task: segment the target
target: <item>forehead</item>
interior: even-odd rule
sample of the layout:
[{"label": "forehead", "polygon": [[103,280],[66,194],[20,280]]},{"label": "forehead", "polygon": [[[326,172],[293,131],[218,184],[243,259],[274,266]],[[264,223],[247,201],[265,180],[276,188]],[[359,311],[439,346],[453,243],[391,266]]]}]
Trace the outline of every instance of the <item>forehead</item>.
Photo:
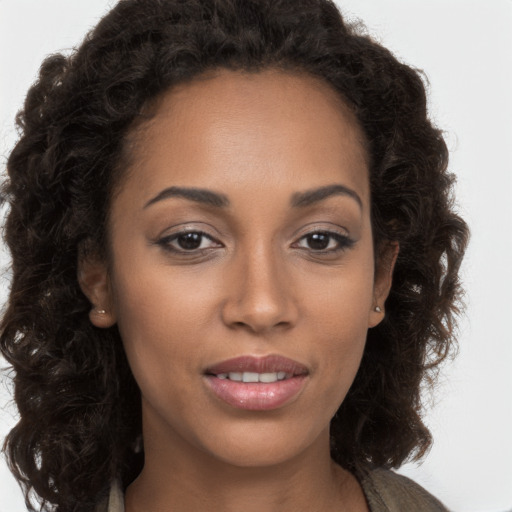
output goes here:
[{"label": "forehead", "polygon": [[221,70],[216,70],[165,92],[151,106],[151,117],[130,135],[132,164],[129,175],[139,193],[147,196],[158,192],[159,187],[174,185],[209,187],[216,189],[222,184],[259,189],[265,184],[275,187],[293,184],[298,190],[316,186],[342,182],[357,189],[363,199],[368,196],[367,156],[365,139],[354,114],[336,91],[324,81],[304,73],[294,73],[272,70],[255,73]]}]

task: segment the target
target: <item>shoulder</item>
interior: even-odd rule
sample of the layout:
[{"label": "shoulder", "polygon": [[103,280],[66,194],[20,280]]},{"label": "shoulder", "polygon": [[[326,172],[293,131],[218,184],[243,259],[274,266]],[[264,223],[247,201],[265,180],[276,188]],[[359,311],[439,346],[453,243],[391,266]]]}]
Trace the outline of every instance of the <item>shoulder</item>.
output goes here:
[{"label": "shoulder", "polygon": [[442,503],[429,493],[422,487],[410,479],[404,476],[389,470],[381,469],[374,469],[361,477],[360,482],[372,512],[398,512],[406,510],[413,510],[416,512],[448,512]]}]

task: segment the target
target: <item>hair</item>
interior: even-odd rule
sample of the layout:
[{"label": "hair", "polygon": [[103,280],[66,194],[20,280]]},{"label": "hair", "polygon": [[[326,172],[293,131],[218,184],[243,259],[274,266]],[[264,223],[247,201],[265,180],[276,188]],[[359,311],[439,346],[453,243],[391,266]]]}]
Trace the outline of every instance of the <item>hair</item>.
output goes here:
[{"label": "hair", "polygon": [[14,371],[14,397],[21,417],[3,445],[12,471],[22,486],[30,511],[34,496],[42,510],[54,508],[59,512],[91,510],[116,477],[127,486],[142,469],[143,453],[135,448],[141,433],[140,393],[129,368],[117,327],[97,329],[87,319],[91,305],[77,283],[77,262],[84,250],[102,252],[106,246],[109,204],[127,157],[127,136],[144,116],[148,104],[175,84],[187,82],[210,70],[225,69],[255,72],[269,68],[310,74],[331,85],[354,111],[368,142],[373,237],[377,256],[382,245],[392,240],[400,245],[384,321],[369,331],[362,363],[351,389],[331,422],[331,457],[352,472],[374,466],[390,468],[424,455],[432,439],[422,420],[421,382],[433,382],[439,365],[457,347],[454,335],[461,294],[458,274],[468,235],[466,224],[454,212],[452,192],[454,177],[447,171],[448,153],[442,134],[428,119],[425,85],[419,72],[402,63],[363,32],[359,25],[348,25],[330,0],[120,0],[70,55],[54,54],[45,60],[16,120],[22,135],[9,156],[2,194],[9,207],[4,236],[12,255],[12,285],[1,327],[0,350]]}]

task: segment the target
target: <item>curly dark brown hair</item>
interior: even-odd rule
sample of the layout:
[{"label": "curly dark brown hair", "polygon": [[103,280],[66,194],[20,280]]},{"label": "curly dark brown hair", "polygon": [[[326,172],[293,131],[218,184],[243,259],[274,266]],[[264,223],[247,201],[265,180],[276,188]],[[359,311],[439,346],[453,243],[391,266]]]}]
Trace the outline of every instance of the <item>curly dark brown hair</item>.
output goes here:
[{"label": "curly dark brown hair", "polygon": [[466,224],[454,213],[452,194],[453,176],[447,171],[448,153],[442,134],[428,119],[425,88],[420,73],[404,64],[356,27],[345,23],[335,5],[327,0],[120,0],[70,56],[54,55],[46,59],[17,119],[22,134],[8,160],[2,198],[10,205],[4,236],[12,254],[12,286],[1,328],[1,352],[14,369],[14,394],[21,418],[6,439],[5,448],[12,471],[25,489],[27,505],[35,491],[41,508],[62,512],[91,510],[116,476],[126,485],[140,472],[144,456],[135,449],[141,430],[140,394],[128,365],[117,328],[97,329],[87,319],[91,306],[77,283],[77,261],[84,247],[100,252],[107,244],[106,222],[111,198],[122,172],[127,136],[151,100],[175,84],[193,79],[207,70],[223,68],[253,72],[271,68],[309,73],[329,83],[353,109],[368,140],[373,234],[376,252],[385,241],[398,241],[400,248],[384,322],[369,331],[362,363],[354,383],[331,424],[332,458],[352,472],[369,466],[398,467],[405,459],[423,456],[432,440],[421,418],[420,383],[435,377],[437,365],[455,348],[454,329],[461,291],[457,275],[468,237]]}]

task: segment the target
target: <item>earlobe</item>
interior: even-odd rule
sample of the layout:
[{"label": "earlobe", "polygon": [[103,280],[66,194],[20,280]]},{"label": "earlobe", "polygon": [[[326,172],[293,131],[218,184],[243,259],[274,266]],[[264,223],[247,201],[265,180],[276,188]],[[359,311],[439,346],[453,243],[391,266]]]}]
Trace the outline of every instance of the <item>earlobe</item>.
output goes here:
[{"label": "earlobe", "polygon": [[78,280],[80,287],[91,303],[91,309],[89,313],[89,317],[92,324],[100,328],[107,328],[113,326],[116,322],[116,316],[113,307],[110,284],[107,266],[105,262],[99,258],[89,255],[80,259],[78,265]]},{"label": "earlobe", "polygon": [[369,313],[369,327],[374,327],[380,323],[385,317],[385,302],[391,289],[393,272],[399,251],[399,246],[398,242],[388,242],[379,253],[378,260],[375,271],[374,290],[374,295],[372,307]]},{"label": "earlobe", "polygon": [[100,307],[94,307],[89,311],[89,316],[91,323],[97,327],[104,328],[112,327],[116,322],[115,317],[111,311],[99,308]]}]

